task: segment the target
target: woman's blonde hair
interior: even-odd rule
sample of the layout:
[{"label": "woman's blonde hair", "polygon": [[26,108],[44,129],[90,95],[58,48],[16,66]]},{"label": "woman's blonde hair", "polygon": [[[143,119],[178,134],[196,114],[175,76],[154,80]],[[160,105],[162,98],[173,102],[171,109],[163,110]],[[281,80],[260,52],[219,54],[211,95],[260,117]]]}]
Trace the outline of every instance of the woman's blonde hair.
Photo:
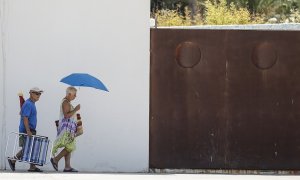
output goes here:
[{"label": "woman's blonde hair", "polygon": [[66,95],[70,94],[74,94],[78,91],[77,90],[75,87],[71,86],[67,88],[66,91]]}]

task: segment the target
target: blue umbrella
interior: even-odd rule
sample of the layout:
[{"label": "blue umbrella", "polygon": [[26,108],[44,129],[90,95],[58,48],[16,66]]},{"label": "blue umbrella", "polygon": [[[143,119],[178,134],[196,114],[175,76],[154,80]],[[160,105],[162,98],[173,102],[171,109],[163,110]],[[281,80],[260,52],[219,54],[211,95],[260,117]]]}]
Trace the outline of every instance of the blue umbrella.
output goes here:
[{"label": "blue umbrella", "polygon": [[60,80],[60,82],[62,82],[72,86],[73,86],[92,87],[98,89],[103,90],[108,92],[108,90],[102,82],[98,79],[88,74],[84,73],[73,73],[69,75]]}]

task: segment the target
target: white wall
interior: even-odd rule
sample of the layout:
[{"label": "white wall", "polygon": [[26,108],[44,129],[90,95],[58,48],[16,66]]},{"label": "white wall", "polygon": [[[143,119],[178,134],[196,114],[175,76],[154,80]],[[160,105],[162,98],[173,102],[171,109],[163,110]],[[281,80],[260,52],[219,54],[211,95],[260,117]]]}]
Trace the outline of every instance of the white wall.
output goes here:
[{"label": "white wall", "polygon": [[[5,71],[0,69],[1,76],[5,72],[4,90],[0,85],[0,96],[5,93],[4,103],[0,103],[0,112],[5,110],[5,117],[0,123],[6,130],[5,135],[12,131],[18,131],[19,117],[19,103],[17,94],[21,89],[27,99],[29,90],[33,85],[42,88],[46,91],[37,103],[38,115],[38,134],[47,135],[54,141],[56,130],[53,122],[58,118],[60,100],[65,96],[66,85],[58,81],[63,77],[74,72],[85,72],[100,78],[110,91],[109,93],[89,88],[80,88],[74,104],[80,103],[85,132],[77,141],[77,149],[72,158],[72,166],[82,171],[105,172],[141,172],[148,171],[149,137],[149,14],[150,0],[119,0],[111,1],[89,0],[0,0],[4,4],[5,16],[0,20],[5,21],[3,26],[5,38],[3,46],[5,50],[5,56],[0,57],[0,64],[2,68],[6,58]],[[28,165],[20,162],[15,169],[27,169]],[[9,168],[3,157],[1,163],[1,168]],[[53,170],[50,164],[41,168],[45,170]],[[4,142],[1,142],[1,158],[3,155]],[[65,162],[61,160],[59,167],[61,171]]]},{"label": "white wall", "polygon": [[[5,118],[4,109],[4,58],[2,42],[4,42],[3,34],[4,32],[4,21],[2,17],[4,16],[4,4],[2,0],[0,0],[0,43],[1,41],[0,46],[0,147],[3,147],[5,144],[5,132],[4,134],[5,129],[5,125],[4,116]],[[0,169],[3,169],[4,165],[4,155],[3,157],[4,149],[2,148],[0,148]]]}]

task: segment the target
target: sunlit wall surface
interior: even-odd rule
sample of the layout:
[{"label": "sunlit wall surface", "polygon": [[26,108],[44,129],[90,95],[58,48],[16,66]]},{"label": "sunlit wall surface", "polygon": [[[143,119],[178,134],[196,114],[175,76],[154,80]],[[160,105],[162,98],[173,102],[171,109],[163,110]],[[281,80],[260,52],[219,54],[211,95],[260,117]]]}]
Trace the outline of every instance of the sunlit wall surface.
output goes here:
[{"label": "sunlit wall surface", "polygon": [[[97,77],[107,86],[109,92],[88,88],[80,87],[73,105],[81,103],[81,114],[84,126],[84,134],[77,139],[77,149],[72,155],[71,163],[73,167],[81,171],[96,172],[143,172],[148,170],[149,132],[148,128],[149,108],[149,0],[124,0],[110,1],[88,0],[0,0],[1,19],[0,52],[0,130],[1,137],[0,144],[0,169],[9,169],[4,154],[7,135],[11,132],[18,131],[19,119],[19,102],[17,92],[23,91],[25,98],[29,97],[28,90],[35,85],[45,90],[44,94],[36,104],[38,112],[38,134],[48,136],[51,140],[55,140],[56,132],[54,121],[58,119],[60,103],[65,94],[66,84],[59,82],[61,78],[75,72],[88,73]],[[28,169],[28,164],[18,163],[15,170]],[[52,166],[49,164],[42,167],[43,170],[53,170]],[[64,159],[59,162],[59,169],[62,170],[64,166]]]}]

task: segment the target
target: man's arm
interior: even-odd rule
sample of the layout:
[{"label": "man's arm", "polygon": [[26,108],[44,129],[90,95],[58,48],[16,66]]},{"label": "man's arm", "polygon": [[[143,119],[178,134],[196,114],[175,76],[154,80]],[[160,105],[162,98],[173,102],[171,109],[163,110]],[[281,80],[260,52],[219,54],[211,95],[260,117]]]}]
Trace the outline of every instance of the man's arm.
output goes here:
[{"label": "man's arm", "polygon": [[28,135],[31,136],[32,135],[32,131],[31,133],[29,126],[29,122],[28,117],[24,117],[24,122],[23,120],[25,128]]}]

